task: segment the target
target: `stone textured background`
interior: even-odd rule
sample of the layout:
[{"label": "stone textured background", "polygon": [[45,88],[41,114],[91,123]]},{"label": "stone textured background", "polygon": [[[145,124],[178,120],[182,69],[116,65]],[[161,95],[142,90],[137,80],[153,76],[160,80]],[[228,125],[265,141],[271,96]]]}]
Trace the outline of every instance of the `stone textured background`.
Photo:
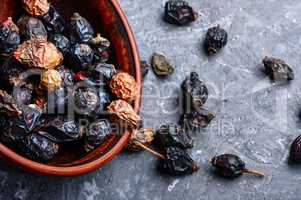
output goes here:
[{"label": "stone textured background", "polygon": [[[135,34],[142,59],[149,59],[154,51],[161,52],[167,55],[176,69],[171,77],[164,79],[157,78],[151,71],[144,82],[144,92],[142,114],[148,127],[156,127],[165,122],[177,122],[179,117],[177,100],[179,85],[191,71],[196,71],[207,84],[211,94],[206,107],[217,113],[217,117],[208,128],[197,134],[196,145],[192,152],[193,157],[201,163],[202,169],[191,176],[181,177],[172,177],[160,174],[156,169],[157,160],[146,152],[132,154],[125,152],[103,168],[86,175],[70,178],[59,178],[47,177],[26,173],[0,161],[0,200],[12,199],[33,200],[39,199],[48,200],[60,199],[81,200],[151,199],[155,200],[210,199],[214,200],[259,199],[300,199],[301,167],[287,165],[288,150],[291,142],[300,133],[301,125],[298,116],[300,110],[301,74],[300,70],[301,56],[301,1],[297,0],[195,0],[188,1],[201,13],[201,18],[190,26],[178,27],[166,24],[161,19],[165,0],[120,0]],[[212,174],[208,165],[208,159],[216,154],[226,152],[238,154],[247,162],[248,166],[266,172],[266,177],[262,179],[247,175],[232,181],[221,179]],[[282,58],[294,68],[296,79],[290,85],[274,86],[262,72],[261,60],[266,54]],[[208,28],[218,24],[225,28],[229,34],[229,45],[217,56],[209,59],[203,52],[201,45],[205,33]]]}]

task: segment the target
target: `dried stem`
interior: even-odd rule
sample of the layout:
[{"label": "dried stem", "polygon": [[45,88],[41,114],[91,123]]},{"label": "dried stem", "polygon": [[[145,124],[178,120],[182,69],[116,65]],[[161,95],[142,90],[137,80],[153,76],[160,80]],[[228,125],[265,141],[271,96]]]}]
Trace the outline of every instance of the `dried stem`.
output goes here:
[{"label": "dried stem", "polygon": [[243,172],[245,173],[254,174],[256,176],[260,177],[264,177],[265,176],[264,173],[258,171],[253,169],[244,169]]},{"label": "dried stem", "polygon": [[166,159],[165,156],[159,153],[143,144],[137,140],[135,140],[135,143],[142,148],[146,150],[152,154],[156,156],[161,159]]}]

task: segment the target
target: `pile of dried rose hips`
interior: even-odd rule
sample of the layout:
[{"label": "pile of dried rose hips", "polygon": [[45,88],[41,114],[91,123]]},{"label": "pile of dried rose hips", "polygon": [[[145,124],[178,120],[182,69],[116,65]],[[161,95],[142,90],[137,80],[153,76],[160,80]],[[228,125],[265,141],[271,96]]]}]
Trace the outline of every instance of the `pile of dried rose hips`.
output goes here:
[{"label": "pile of dried rose hips", "polygon": [[0,50],[2,65],[0,69],[0,126],[1,130],[0,141],[15,149],[33,160],[44,162],[51,161],[60,151],[63,146],[72,144],[80,145],[88,152],[93,150],[103,143],[112,133],[112,122],[124,122],[135,127],[141,125],[141,119],[134,111],[131,104],[137,94],[138,87],[134,77],[125,72],[116,72],[114,65],[106,63],[109,59],[110,42],[99,34],[95,33],[90,23],[78,13],[74,13],[69,22],[65,20],[55,7],[49,4],[47,0],[22,0],[24,14],[14,23],[12,18],[8,18],[0,27]]}]

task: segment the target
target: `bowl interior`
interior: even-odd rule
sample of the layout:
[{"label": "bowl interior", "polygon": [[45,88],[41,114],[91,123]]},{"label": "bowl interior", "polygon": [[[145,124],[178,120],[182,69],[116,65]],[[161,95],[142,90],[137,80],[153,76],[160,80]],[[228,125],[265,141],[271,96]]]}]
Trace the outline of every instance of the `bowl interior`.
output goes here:
[{"label": "bowl interior", "polygon": [[[129,30],[124,20],[124,16],[120,16],[120,11],[116,6],[117,2],[113,0],[52,0],[51,2],[65,18],[67,20],[69,20],[73,12],[77,12],[88,20],[92,25],[95,31],[100,33],[111,41],[111,58],[110,63],[113,63],[117,69],[127,72],[134,76],[140,86],[140,75],[137,62],[138,57],[134,55],[136,50],[133,46],[133,39],[129,35]],[[100,146],[95,150],[87,155],[83,150],[82,145],[76,146],[66,146],[55,159],[51,163],[47,163],[48,166],[60,167],[77,166],[94,161],[109,153],[118,150],[113,148],[118,144],[119,148],[121,139],[124,144],[129,135],[127,132],[121,137],[114,135],[109,138]],[[7,17],[12,16],[14,21],[15,21],[24,13],[21,7],[21,0],[0,0],[0,6],[2,9],[0,15],[0,22],[4,21]],[[136,112],[138,112],[140,105],[140,94],[139,94],[133,106]],[[0,152],[5,155],[8,152]],[[23,166],[27,168],[31,166]],[[13,161],[16,162],[16,157]]]}]

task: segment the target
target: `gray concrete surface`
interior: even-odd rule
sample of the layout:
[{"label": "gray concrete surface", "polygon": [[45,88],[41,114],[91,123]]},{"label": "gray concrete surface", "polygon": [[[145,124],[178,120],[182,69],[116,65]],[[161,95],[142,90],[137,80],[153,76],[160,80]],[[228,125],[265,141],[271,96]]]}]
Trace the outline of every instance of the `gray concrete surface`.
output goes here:
[{"label": "gray concrete surface", "polygon": [[[168,56],[176,69],[171,78],[159,79],[151,71],[144,82],[144,92],[142,114],[147,126],[155,127],[165,122],[176,122],[179,117],[177,101],[179,84],[190,71],[197,71],[208,86],[211,94],[206,107],[216,112],[218,117],[208,128],[197,134],[196,145],[192,152],[193,157],[201,163],[202,169],[191,176],[181,177],[172,177],[163,175],[157,172],[156,167],[157,160],[146,152],[132,154],[124,152],[108,165],[90,174],[71,178],[54,178],[25,173],[8,165],[4,162],[0,162],[0,199],[57,200],[61,199],[80,200],[115,200],[119,199],[154,200],[202,200],[271,199],[275,200],[286,199],[296,200],[300,198],[301,166],[292,167],[287,165],[288,150],[291,142],[300,133],[301,123],[298,117],[301,106],[301,77],[300,65],[301,61],[301,1],[297,0],[214,0],[190,0],[191,4],[201,13],[201,19],[190,26],[181,28],[165,24],[160,18],[165,0],[119,0],[134,30],[142,59],[148,59],[154,51],[162,52]],[[238,154],[247,162],[248,166],[266,172],[266,177],[262,179],[247,175],[232,181],[221,179],[212,174],[207,162],[210,156],[226,152]],[[274,86],[262,72],[260,62],[263,55],[271,55],[285,59],[294,68],[296,79],[290,85]],[[219,24],[229,32],[229,45],[216,57],[208,59],[202,51],[201,43],[207,28]]]}]

